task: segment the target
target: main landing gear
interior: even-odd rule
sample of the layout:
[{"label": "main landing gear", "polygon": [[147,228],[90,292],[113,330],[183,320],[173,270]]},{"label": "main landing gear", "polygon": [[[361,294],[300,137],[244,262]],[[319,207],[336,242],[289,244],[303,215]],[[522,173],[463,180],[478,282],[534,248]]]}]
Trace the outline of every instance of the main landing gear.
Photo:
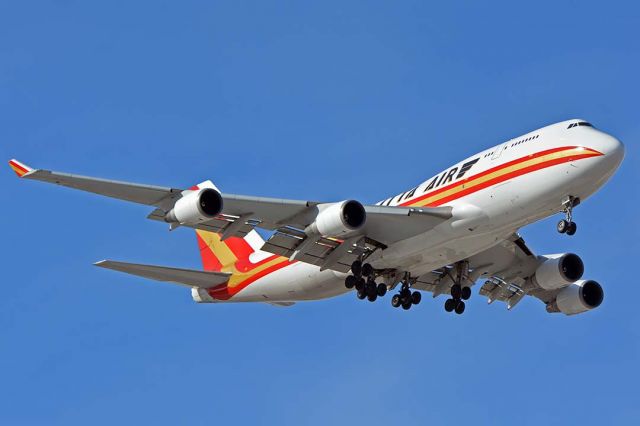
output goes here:
[{"label": "main landing gear", "polygon": [[444,306],[446,312],[450,312],[455,311],[456,314],[462,314],[465,309],[465,302],[462,300],[468,300],[471,295],[471,289],[468,287],[461,287],[460,284],[454,284],[451,288],[451,298],[446,300]]},{"label": "main landing gear", "polygon": [[393,307],[397,308],[401,306],[404,310],[410,309],[412,305],[418,305],[421,300],[421,293],[417,291],[410,291],[411,283],[410,276],[406,275],[405,276],[401,283],[401,288],[400,292],[394,295],[391,300],[391,303]]},{"label": "main landing gear", "polygon": [[580,199],[576,197],[570,196],[563,201],[563,211],[565,214],[565,219],[560,220],[557,225],[557,231],[564,234],[565,233],[570,236],[575,234],[577,230],[577,226],[575,222],[572,221],[572,209],[580,203]]},{"label": "main landing gear", "polygon": [[375,272],[372,266],[368,263],[362,264],[361,260],[357,260],[352,263],[351,272],[352,270],[353,275],[348,275],[345,280],[345,284],[346,288],[351,289],[355,287],[357,292],[357,297],[362,300],[366,298],[371,302],[376,301],[378,297],[383,297],[387,291],[387,286],[383,283],[377,284],[375,281]]},{"label": "main landing gear", "polygon": [[451,298],[446,300],[444,306],[446,312],[450,312],[455,311],[456,314],[462,314],[465,310],[465,304],[464,300],[468,300],[471,295],[471,288],[468,286],[461,286],[468,278],[469,275],[468,262],[459,262],[456,266],[455,275],[451,275],[451,277],[454,282],[450,289]]}]

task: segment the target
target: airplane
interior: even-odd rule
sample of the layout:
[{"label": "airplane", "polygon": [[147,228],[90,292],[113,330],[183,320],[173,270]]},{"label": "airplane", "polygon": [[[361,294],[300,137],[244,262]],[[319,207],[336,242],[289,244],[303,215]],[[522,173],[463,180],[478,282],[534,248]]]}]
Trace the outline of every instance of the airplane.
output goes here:
[{"label": "airplane", "polygon": [[278,306],[290,306],[299,301],[321,300],[354,291],[358,299],[374,302],[392,290],[391,306],[408,310],[422,301],[422,292],[445,296],[444,310],[462,315],[476,281],[484,281],[478,292],[490,303],[501,300],[511,311],[527,294],[545,303],[547,313],[579,314],[599,307],[605,294],[597,281],[583,278],[584,262],[574,253],[535,255],[517,231],[524,226],[559,213],[565,215],[557,224],[557,232],[572,236],[577,230],[572,210],[599,189],[613,175],[625,156],[623,143],[579,118],[553,124],[508,140],[461,161],[412,188],[374,204],[363,204],[353,199],[331,202],[281,199],[223,193],[209,180],[185,189],[128,183],[32,168],[14,159],[8,162],[19,178],[42,181],[154,207],[147,218],[168,224],[170,231],[182,226],[195,229],[203,270],[198,270],[105,260],[94,263],[99,267],[189,287],[196,303],[263,302]]}]

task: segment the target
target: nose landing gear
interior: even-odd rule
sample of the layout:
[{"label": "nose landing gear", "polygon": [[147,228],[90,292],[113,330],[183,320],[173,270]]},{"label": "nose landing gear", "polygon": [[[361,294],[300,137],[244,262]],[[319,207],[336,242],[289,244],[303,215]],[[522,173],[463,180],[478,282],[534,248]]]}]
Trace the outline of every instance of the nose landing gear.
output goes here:
[{"label": "nose landing gear", "polygon": [[575,222],[572,221],[572,209],[580,203],[580,199],[578,197],[568,196],[562,203],[563,207],[563,211],[565,214],[565,219],[560,220],[557,225],[557,231],[564,234],[565,233],[570,236],[575,234],[577,230],[577,226]]}]

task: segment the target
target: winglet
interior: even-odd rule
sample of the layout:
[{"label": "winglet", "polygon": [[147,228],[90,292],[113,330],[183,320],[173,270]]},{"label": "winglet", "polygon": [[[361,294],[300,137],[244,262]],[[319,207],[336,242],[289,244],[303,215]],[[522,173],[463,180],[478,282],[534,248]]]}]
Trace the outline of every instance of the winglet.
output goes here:
[{"label": "winglet", "polygon": [[22,177],[26,174],[32,171],[33,171],[33,169],[15,159],[13,159],[9,161],[10,168],[11,167],[18,177]]}]

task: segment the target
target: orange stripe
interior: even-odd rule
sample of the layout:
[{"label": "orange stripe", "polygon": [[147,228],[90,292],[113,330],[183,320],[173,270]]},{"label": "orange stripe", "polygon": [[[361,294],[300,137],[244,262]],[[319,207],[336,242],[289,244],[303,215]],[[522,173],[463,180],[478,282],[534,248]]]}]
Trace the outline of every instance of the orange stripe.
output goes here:
[{"label": "orange stripe", "polygon": [[28,171],[27,169],[16,163],[12,161],[8,161],[10,166],[19,177],[21,177],[27,173]]}]

